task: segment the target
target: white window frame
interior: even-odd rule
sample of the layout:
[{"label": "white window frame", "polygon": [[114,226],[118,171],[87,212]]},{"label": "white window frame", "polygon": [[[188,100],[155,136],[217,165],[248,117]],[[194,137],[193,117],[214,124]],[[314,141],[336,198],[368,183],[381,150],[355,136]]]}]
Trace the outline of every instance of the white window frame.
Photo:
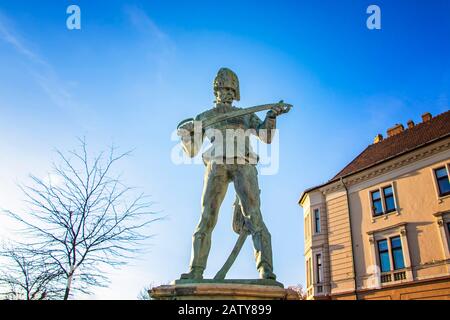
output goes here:
[{"label": "white window frame", "polygon": [[[368,190],[368,195],[370,207],[370,213],[373,221],[378,218],[379,218],[383,217],[388,218],[386,217],[392,214],[399,214],[399,210],[398,206],[397,195],[395,184],[394,182],[390,182],[381,185],[377,188],[375,188]],[[392,187],[392,191],[395,209],[393,211],[387,212],[386,211],[385,202],[384,189],[388,187]],[[374,211],[373,209],[374,207],[372,197],[372,193],[377,192],[377,190],[380,194],[380,197],[382,208],[383,213],[377,216],[374,215]]]},{"label": "white window frame", "polygon": [[306,243],[309,237],[308,236],[308,220],[306,215],[304,218],[304,229],[305,241]]},{"label": "white window frame", "polygon": [[445,167],[447,172],[447,176],[448,176],[450,180],[450,163],[441,164],[443,163],[436,165],[435,165],[432,167],[431,168],[432,179],[433,179],[435,189],[435,193],[437,197],[438,200],[444,199],[445,198],[450,197],[450,195],[449,194],[440,196],[440,190],[439,186],[435,172],[435,170]]},{"label": "white window frame", "polygon": [[442,246],[444,255],[446,260],[450,259],[450,234],[448,229],[447,224],[450,223],[450,211],[445,211],[447,212],[439,212],[434,214],[437,220],[437,224],[439,229],[439,233],[441,238]]},{"label": "white window frame", "polygon": [[[324,276],[325,276],[324,272],[325,268],[324,255],[323,248],[316,248],[311,251],[311,255],[309,256],[310,262],[311,278],[311,282],[309,286],[311,293],[312,291],[312,296],[322,296],[327,294],[327,288],[326,283]],[[317,257],[320,253],[321,259],[321,275],[320,275],[322,282],[318,283],[317,270]],[[320,293],[317,286],[322,286],[321,291]]]},{"label": "white window frame", "polygon": [[380,257],[379,242],[382,241],[386,241],[388,249],[389,264],[390,270],[384,272],[389,272],[393,271],[393,263],[390,239],[392,239],[389,237],[383,237],[376,240],[375,239],[376,257],[377,265],[379,268],[381,273],[383,273],[383,271],[381,269],[381,262]]},{"label": "white window frame", "polygon": [[311,281],[314,279],[313,274],[313,270],[312,256],[308,256],[306,259],[306,289],[309,289],[314,283],[314,281]]},{"label": "white window frame", "polygon": [[[322,219],[321,215],[321,211],[320,208],[314,208],[313,210],[312,208],[312,213],[313,227],[314,235],[318,235],[322,233],[321,221]],[[317,211],[319,216],[318,225],[318,229],[319,231],[317,233],[316,216],[316,209]]]},{"label": "white window frame", "polygon": [[[406,281],[410,281],[413,280],[413,275],[411,265],[411,261],[408,243],[407,234],[407,223],[401,223],[391,227],[373,231],[368,232],[369,238],[372,265],[377,266],[378,270],[380,270],[379,275],[381,275],[389,273],[400,272],[403,270],[406,272]],[[395,236],[399,236],[401,241],[404,264],[404,268],[402,269],[394,270],[394,266],[392,254],[391,242],[391,238],[397,237]],[[391,271],[387,272],[381,273],[381,265],[379,260],[378,243],[379,240],[387,240],[388,248],[389,252],[390,270]],[[385,283],[381,285],[389,284],[390,283]]]},{"label": "white window frame", "polygon": [[[316,278],[315,284],[322,285],[323,285],[324,281],[323,274],[323,256],[322,252],[316,252],[314,256],[315,258],[315,269],[317,273]],[[320,256],[321,263],[321,267],[319,271],[318,262],[318,261],[317,257]]]}]

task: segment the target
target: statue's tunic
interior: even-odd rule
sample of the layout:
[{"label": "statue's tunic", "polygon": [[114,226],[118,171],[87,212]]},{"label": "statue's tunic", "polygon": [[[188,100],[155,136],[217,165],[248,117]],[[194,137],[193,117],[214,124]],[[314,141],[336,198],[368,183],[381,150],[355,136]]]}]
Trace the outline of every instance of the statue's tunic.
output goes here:
[{"label": "statue's tunic", "polygon": [[[253,151],[250,145],[250,135],[253,134],[259,137],[263,142],[271,143],[272,136],[276,123],[275,118],[266,117],[266,121],[261,121],[255,114],[251,114],[230,119],[213,125],[203,131],[197,130],[197,136],[187,136],[182,138],[183,147],[186,153],[192,157],[196,155],[201,149],[205,135],[213,145],[202,154],[206,167],[204,179],[204,186],[202,196],[202,214],[194,234],[191,262],[191,269],[205,270],[211,243],[211,234],[217,221],[220,206],[225,196],[229,183],[233,182],[247,230],[252,234],[257,267],[258,270],[273,270],[270,234],[263,221],[260,209],[260,190],[258,184],[256,164],[258,157]],[[217,105],[216,107],[197,116],[195,120],[200,121],[220,113],[238,110],[238,108],[224,105]]]},{"label": "statue's tunic", "polygon": [[[194,139],[187,139],[183,140],[183,146],[186,152],[192,156],[196,155],[200,150],[205,136],[212,144],[202,155],[203,160],[206,166],[210,162],[222,164],[230,164],[234,163],[241,164],[256,164],[259,159],[258,155],[252,150],[250,139],[250,135],[257,135],[264,143],[270,143],[273,134],[271,130],[275,129],[276,123],[276,118],[267,118],[264,122],[260,120],[258,116],[254,114],[250,114],[234,118],[217,123],[209,127],[205,128],[201,136],[194,136]],[[198,115],[194,120],[201,121],[220,114],[241,109],[236,107],[228,107],[224,105],[220,105]]]}]

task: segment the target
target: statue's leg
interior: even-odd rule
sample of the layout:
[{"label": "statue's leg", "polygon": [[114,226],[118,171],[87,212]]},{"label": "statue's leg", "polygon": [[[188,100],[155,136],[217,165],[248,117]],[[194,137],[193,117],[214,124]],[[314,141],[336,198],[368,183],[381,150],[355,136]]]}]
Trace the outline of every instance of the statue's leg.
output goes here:
[{"label": "statue's leg", "polygon": [[257,177],[257,168],[253,165],[248,164],[246,165],[238,165],[233,177],[236,192],[240,200],[242,212],[246,221],[246,225],[251,233],[253,241],[256,262],[256,266],[261,278],[270,279],[276,279],[273,269],[271,238],[270,234],[264,223],[260,209],[260,192]]},{"label": "statue's leg", "polygon": [[192,253],[189,272],[181,275],[181,279],[202,279],[204,270],[205,270],[211,245],[211,238],[212,232],[216,224],[220,207],[226,193],[228,184],[229,183],[226,166],[218,164],[209,164],[206,168],[204,179],[204,185],[202,197],[202,212],[200,220],[193,236],[192,249]]}]

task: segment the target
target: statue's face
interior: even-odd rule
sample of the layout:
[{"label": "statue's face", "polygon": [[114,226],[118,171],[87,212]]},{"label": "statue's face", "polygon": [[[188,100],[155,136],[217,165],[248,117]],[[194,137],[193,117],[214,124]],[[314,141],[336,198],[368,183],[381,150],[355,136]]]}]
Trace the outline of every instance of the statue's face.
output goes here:
[{"label": "statue's face", "polygon": [[235,98],[235,93],[234,89],[225,87],[218,87],[216,91],[216,99],[218,103],[220,103],[231,104]]}]

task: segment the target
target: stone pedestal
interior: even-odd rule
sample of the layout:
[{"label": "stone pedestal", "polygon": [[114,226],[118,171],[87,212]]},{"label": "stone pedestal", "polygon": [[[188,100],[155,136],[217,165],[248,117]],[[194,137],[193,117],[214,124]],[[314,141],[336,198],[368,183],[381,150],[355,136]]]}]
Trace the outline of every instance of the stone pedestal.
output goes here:
[{"label": "stone pedestal", "polygon": [[154,299],[159,300],[298,300],[299,298],[296,292],[290,289],[284,289],[283,284],[273,280],[210,280],[206,279],[204,280],[177,280],[169,285],[164,285],[153,288],[149,291],[149,295]]}]

